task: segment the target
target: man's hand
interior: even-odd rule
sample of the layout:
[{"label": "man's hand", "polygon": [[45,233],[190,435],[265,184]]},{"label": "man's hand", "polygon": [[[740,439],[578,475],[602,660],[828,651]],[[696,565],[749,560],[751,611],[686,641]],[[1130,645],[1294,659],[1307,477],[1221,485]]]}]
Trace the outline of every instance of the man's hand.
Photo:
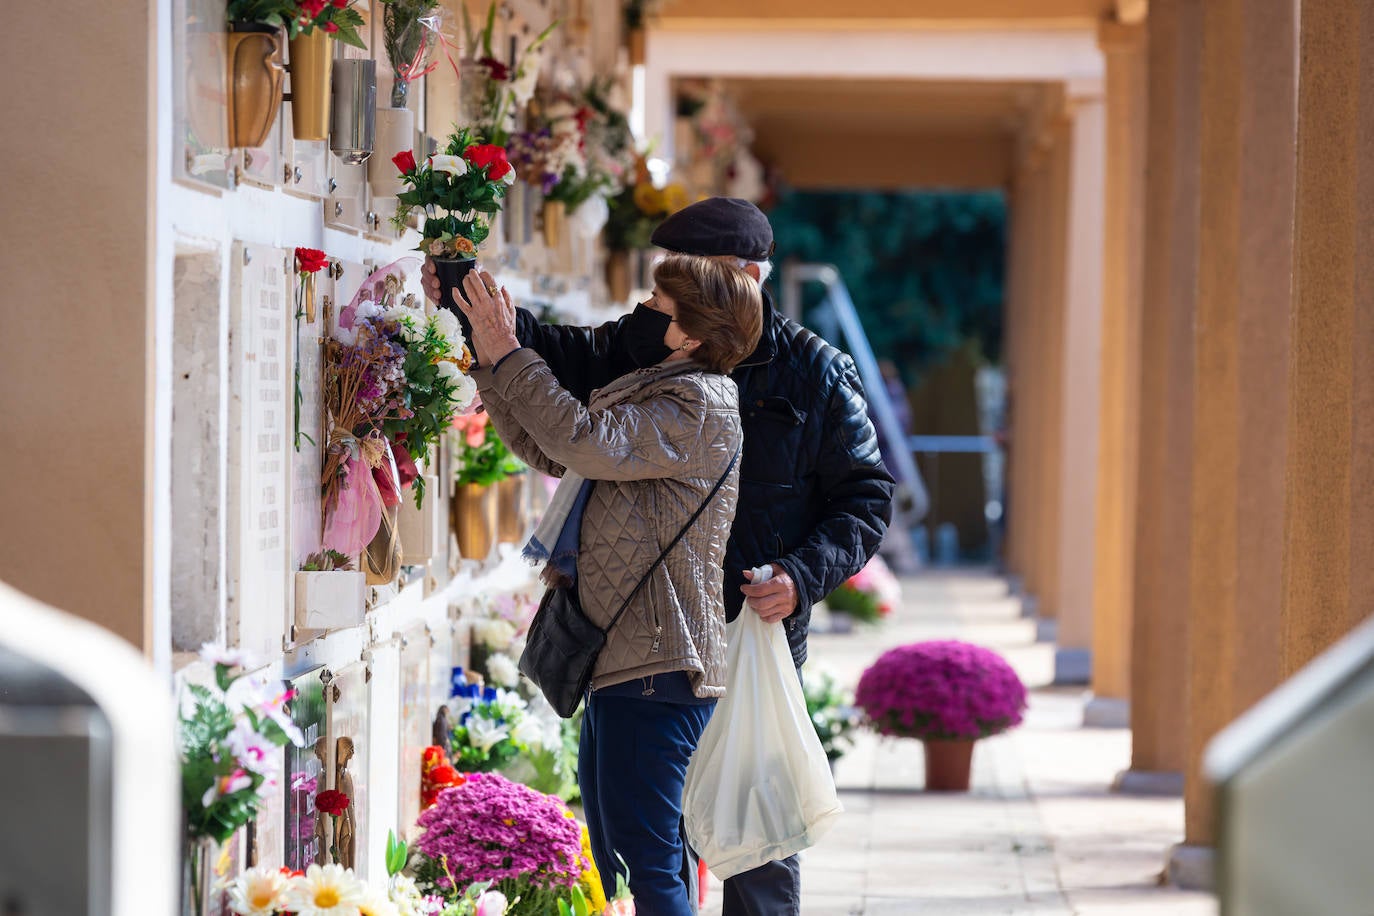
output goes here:
[{"label": "man's hand", "polygon": [[430,257],[426,256],[422,267],[422,286],[429,301],[437,305],[441,299],[441,287],[433,261]]},{"label": "man's hand", "polygon": [[[796,610],[798,597],[795,583],[779,564],[773,563],[771,567],[773,573],[770,579],[757,585],[747,584],[741,587],[742,593],[746,596],[748,605],[767,623],[777,622],[788,616]],[[752,570],[744,570],[744,576],[752,581]]]},{"label": "man's hand", "polygon": [[455,287],[453,297],[468,318],[472,329],[472,342],[479,360],[483,365],[492,366],[503,357],[520,347],[516,334],[516,311],[509,292],[503,287],[498,287],[490,273],[474,269],[465,275],[462,282],[466,297],[466,301]]}]

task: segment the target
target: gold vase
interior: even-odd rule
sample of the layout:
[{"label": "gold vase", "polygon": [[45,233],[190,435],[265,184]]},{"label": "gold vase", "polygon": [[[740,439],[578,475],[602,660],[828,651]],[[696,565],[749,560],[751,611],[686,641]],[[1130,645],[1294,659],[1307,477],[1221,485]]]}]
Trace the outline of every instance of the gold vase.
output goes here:
[{"label": "gold vase", "polygon": [[629,61],[632,66],[643,65],[646,61],[646,32],[642,27],[630,30],[628,38]]},{"label": "gold vase", "polygon": [[237,24],[236,30],[226,34],[226,60],[229,90],[227,110],[228,146],[254,148],[263,144],[276,121],[282,100],[284,73],[281,61],[282,42],[280,30],[264,26],[255,31],[247,24]]},{"label": "gold vase", "polygon": [[464,484],[456,487],[452,502],[452,521],[462,558],[484,560],[496,542],[499,525],[499,505],[497,488],[476,484]]},{"label": "gold vase", "polygon": [[526,478],[525,474],[518,474],[503,479],[497,483],[498,504],[499,508],[498,538],[501,542],[518,544],[525,534],[525,521],[524,502]]},{"label": "gold vase", "polygon": [[628,251],[612,251],[608,252],[605,274],[609,297],[613,303],[624,303],[630,297],[630,260]]},{"label": "gold vase", "polygon": [[302,34],[290,40],[291,97],[293,121],[293,135],[296,140],[307,141],[327,140],[328,136],[330,112],[331,77],[333,61],[333,41],[321,28],[315,28],[308,34]]},{"label": "gold vase", "polygon": [[546,200],[543,205],[541,222],[545,246],[552,250],[558,248],[563,234],[566,220],[566,204],[561,201],[550,201]]}]

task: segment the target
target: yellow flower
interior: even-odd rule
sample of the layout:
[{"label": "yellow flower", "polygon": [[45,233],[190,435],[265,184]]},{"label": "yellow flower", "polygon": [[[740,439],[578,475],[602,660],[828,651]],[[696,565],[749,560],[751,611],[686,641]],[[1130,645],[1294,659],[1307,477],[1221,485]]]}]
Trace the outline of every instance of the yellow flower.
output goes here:
[{"label": "yellow flower", "polygon": [[581,853],[587,864],[587,868],[583,871],[579,881],[590,903],[593,913],[600,913],[604,911],[607,905],[604,888],[592,854],[588,829],[584,824],[581,829]]},{"label": "yellow flower", "polygon": [[663,212],[664,206],[664,200],[658,189],[651,184],[644,183],[636,186],[633,193],[633,198],[636,205],[641,212],[646,215],[653,215]]},{"label": "yellow flower", "polygon": [[685,208],[689,202],[687,191],[681,184],[674,183],[665,187],[661,193],[661,202],[663,207],[670,214],[675,213]]}]

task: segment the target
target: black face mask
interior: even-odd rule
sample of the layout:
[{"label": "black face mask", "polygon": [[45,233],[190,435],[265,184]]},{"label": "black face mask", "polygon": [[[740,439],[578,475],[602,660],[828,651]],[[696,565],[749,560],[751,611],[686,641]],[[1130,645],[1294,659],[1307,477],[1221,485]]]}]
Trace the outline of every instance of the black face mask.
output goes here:
[{"label": "black face mask", "polygon": [[655,365],[668,358],[674,351],[663,342],[672,319],[669,315],[642,304],[638,304],[624,326],[622,334],[630,356],[639,367],[643,368]]}]

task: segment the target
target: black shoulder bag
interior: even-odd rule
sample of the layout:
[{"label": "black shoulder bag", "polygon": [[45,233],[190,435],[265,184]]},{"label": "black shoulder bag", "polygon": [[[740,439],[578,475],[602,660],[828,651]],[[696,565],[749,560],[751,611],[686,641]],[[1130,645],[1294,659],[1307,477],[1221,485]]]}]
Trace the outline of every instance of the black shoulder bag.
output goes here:
[{"label": "black shoulder bag", "polygon": [[737,450],[725,472],[690,519],[644,574],[605,629],[598,627],[585,615],[578,598],[576,584],[569,588],[551,588],[546,591],[527,634],[525,647],[519,660],[519,671],[536,684],[560,717],[571,718],[587,691],[597,658],[610,632],[654,571],[692,526],[714,498],[736,464],[739,454]]}]

